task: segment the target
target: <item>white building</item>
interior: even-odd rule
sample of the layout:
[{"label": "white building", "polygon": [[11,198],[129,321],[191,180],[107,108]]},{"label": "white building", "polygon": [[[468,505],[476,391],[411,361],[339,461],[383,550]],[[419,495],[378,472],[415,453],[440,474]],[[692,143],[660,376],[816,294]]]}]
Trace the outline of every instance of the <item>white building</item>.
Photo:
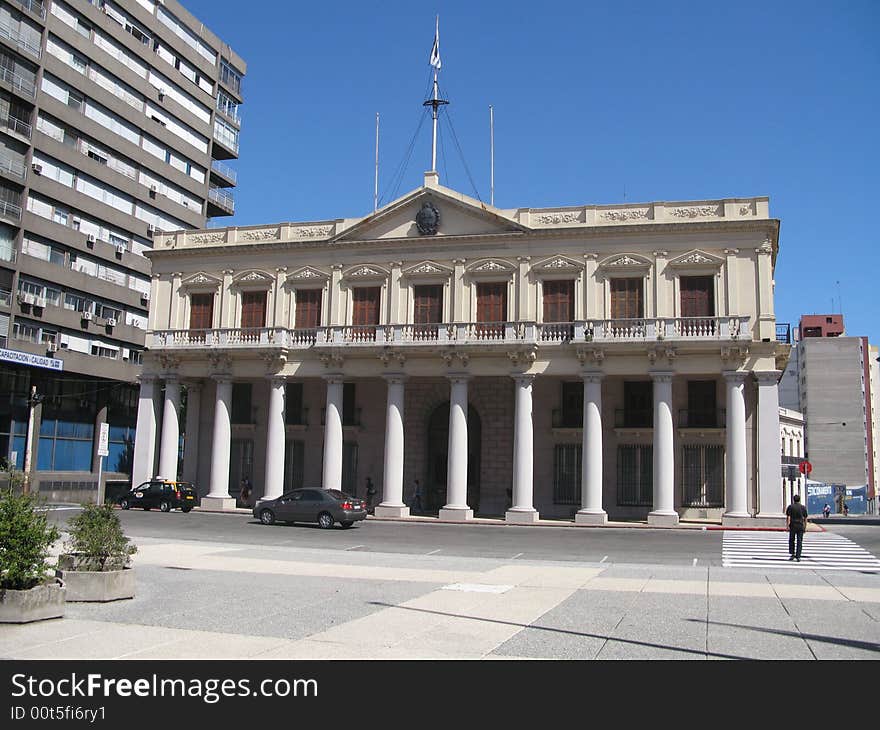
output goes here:
[{"label": "white building", "polygon": [[807,476],[799,471],[799,465],[805,461],[805,448],[804,419],[803,414],[797,411],[780,407],[779,411],[780,433],[780,447],[782,463],[782,482],[784,498],[784,504],[790,503],[793,494],[800,494],[806,505],[806,484]]},{"label": "white building", "polygon": [[[596,524],[611,519],[641,519],[668,526],[683,518],[715,518],[731,524],[779,523],[783,518],[778,381],[789,347],[775,341],[773,274],[778,248],[779,221],[770,217],[767,198],[500,210],[441,186],[436,173],[428,172],[422,186],[367,217],[159,234],[152,252],[152,303],[138,417],[134,483],[156,474],[171,478],[177,472],[179,433],[186,434],[181,476],[199,485],[203,504],[231,507],[230,486],[248,474],[258,495],[272,496],[304,483],[360,493],[370,476],[383,496],[377,514],[405,516],[415,478],[426,487],[426,511],[466,521],[476,513],[527,522],[548,516]],[[180,418],[181,388],[186,388],[186,417]]]}]

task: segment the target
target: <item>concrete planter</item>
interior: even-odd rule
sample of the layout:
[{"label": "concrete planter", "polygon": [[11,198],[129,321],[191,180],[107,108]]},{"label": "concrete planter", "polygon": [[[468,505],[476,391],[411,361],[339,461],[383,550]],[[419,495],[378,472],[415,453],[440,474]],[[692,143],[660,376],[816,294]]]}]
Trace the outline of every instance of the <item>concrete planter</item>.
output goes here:
[{"label": "concrete planter", "polygon": [[51,581],[27,590],[20,590],[4,589],[0,590],[0,623],[23,623],[63,617],[65,608],[66,589],[57,581]]},{"label": "concrete planter", "polygon": [[135,591],[134,571],[129,568],[123,568],[107,570],[96,570],[99,566],[94,560],[78,555],[66,554],[59,556],[56,576],[62,579],[66,590],[66,600],[77,602],[105,602],[133,598]]}]

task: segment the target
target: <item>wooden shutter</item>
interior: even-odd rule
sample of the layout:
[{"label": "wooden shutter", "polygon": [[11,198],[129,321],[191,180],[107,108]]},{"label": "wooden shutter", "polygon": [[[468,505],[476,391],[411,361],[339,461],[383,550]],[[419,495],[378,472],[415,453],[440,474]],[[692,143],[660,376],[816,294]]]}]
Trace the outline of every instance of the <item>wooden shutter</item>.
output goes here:
[{"label": "wooden shutter", "polygon": [[241,328],[262,328],[266,326],[266,315],[267,291],[246,291],[242,293],[242,305]]},{"label": "wooden shutter", "polygon": [[680,280],[681,317],[715,317],[713,276],[698,276],[686,277],[682,276]]},{"label": "wooden shutter", "polygon": [[189,328],[192,330],[198,330],[211,329],[213,325],[213,311],[214,295],[210,293],[193,293],[190,299],[190,319]]},{"label": "wooden shutter", "polygon": [[504,335],[504,323],[507,319],[507,283],[503,282],[477,283],[477,323],[493,323],[493,326],[477,326],[477,335],[484,339],[501,339]]},{"label": "wooden shutter", "polygon": [[543,282],[543,322],[548,323],[564,322],[568,323],[574,321],[574,280],[553,281],[549,280]]},{"label": "wooden shutter", "polygon": [[355,327],[352,333],[352,338],[356,340],[375,340],[375,327],[369,326],[379,324],[380,296],[380,287],[355,287],[353,291],[352,323]]},{"label": "wooden shutter", "polygon": [[413,319],[415,326],[415,336],[419,339],[437,339],[437,326],[420,327],[417,325],[436,325],[442,322],[442,285],[422,285],[413,287],[414,306]]},{"label": "wooden shutter", "polygon": [[312,329],[320,326],[321,318],[321,313],[322,291],[319,289],[297,289],[295,292],[295,329]]},{"label": "wooden shutter", "polygon": [[611,319],[639,319],[644,317],[643,298],[643,278],[611,278]]}]

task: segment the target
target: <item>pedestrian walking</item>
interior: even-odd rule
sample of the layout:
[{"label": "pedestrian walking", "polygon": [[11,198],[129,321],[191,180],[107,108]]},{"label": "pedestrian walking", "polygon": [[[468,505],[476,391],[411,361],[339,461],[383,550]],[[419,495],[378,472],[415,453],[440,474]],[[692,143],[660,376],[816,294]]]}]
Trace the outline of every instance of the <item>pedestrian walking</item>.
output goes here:
[{"label": "pedestrian walking", "polygon": [[414,479],[413,492],[410,505],[412,511],[423,511],[424,507],[422,501],[423,493],[421,484],[419,479]]},{"label": "pedestrian walking", "polygon": [[249,506],[249,502],[252,491],[252,487],[249,479],[247,476],[243,476],[240,482],[240,499],[244,507]]},{"label": "pedestrian walking", "polygon": [[827,519],[830,515],[831,511],[830,506],[826,503],[823,508],[823,516]]},{"label": "pedestrian walking", "polygon": [[372,481],[371,477],[367,477],[366,482],[366,506],[368,513],[373,513],[373,502],[377,491]]},{"label": "pedestrian walking", "polygon": [[801,557],[803,537],[805,532],[808,514],[806,507],[800,503],[800,495],[796,493],[793,497],[793,502],[786,508],[786,526],[789,531],[789,545],[790,561],[792,560],[800,562]]}]

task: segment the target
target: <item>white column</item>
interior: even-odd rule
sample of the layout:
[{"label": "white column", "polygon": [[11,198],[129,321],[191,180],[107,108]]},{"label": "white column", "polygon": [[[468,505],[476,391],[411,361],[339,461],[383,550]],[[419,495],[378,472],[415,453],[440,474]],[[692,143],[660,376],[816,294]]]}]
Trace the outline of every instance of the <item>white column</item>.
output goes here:
[{"label": "white column", "polygon": [[202,403],[202,384],[197,382],[186,382],[186,432],[183,443],[183,480],[194,484],[198,483],[199,463],[199,423],[201,419]]},{"label": "white column", "polygon": [[468,375],[462,374],[448,375],[451,383],[447,474],[447,503],[439,512],[439,518],[446,520],[465,521],[473,518],[473,512],[467,505],[468,450],[467,416],[468,402]]},{"label": "white column", "polygon": [[383,488],[383,501],[375,508],[375,515],[383,517],[408,517],[410,511],[403,499],[404,444],[405,440],[404,419],[405,375],[398,373],[383,376],[387,383],[386,428],[385,434]]},{"label": "white column", "polygon": [[746,419],[744,393],[744,382],[748,373],[741,371],[725,371],[727,397],[726,420],[726,493],[725,498],[726,508],[722,522],[733,525],[752,516],[748,513],[747,497],[747,483],[746,460],[747,447],[746,438]]},{"label": "white column", "polygon": [[674,507],[674,438],[672,408],[672,386],[673,372],[655,372],[650,374],[653,378],[654,412],[653,474],[653,509],[648,516],[648,524],[668,526],[678,524],[679,516]]},{"label": "white column", "polygon": [[584,373],[583,376],[584,386],[582,447],[582,507],[575,516],[575,524],[607,524],[607,514],[602,507],[603,485],[603,452],[601,383],[604,376],[602,373]]},{"label": "white column", "polygon": [[784,518],[784,506],[781,500],[783,496],[778,487],[781,468],[778,383],[781,371],[754,372],[758,385],[758,452],[756,456],[758,476],[758,492],[757,517],[781,523]]},{"label": "white column", "polygon": [[512,497],[513,503],[505,516],[506,521],[518,523],[530,523],[538,521],[539,515],[533,505],[533,473],[534,451],[532,386],[535,375],[517,374],[512,375],[515,382],[515,414]]},{"label": "white column", "polygon": [[168,375],[165,379],[165,392],[159,464],[159,475],[168,480],[176,481],[178,475],[179,431],[180,383],[177,375]]},{"label": "white column", "polygon": [[342,490],[342,462],[343,440],[342,419],[343,397],[343,379],[341,373],[325,377],[327,384],[323,462],[323,477],[322,486],[326,489],[333,489]]},{"label": "white column", "polygon": [[216,376],[216,390],[214,420],[212,444],[209,494],[201,499],[201,506],[213,509],[228,510],[235,510],[236,500],[229,495],[229,472],[230,466],[232,379],[228,376]]},{"label": "white column", "polygon": [[283,493],[286,438],[284,415],[286,378],[275,376],[270,378],[266,449],[266,462],[262,498],[267,499],[274,499]]},{"label": "white column", "polygon": [[132,470],[132,485],[136,486],[150,479],[153,475],[153,467],[155,459],[157,423],[157,411],[155,407],[155,395],[158,390],[156,377],[152,375],[141,375],[139,378],[140,384],[135,441]]}]

